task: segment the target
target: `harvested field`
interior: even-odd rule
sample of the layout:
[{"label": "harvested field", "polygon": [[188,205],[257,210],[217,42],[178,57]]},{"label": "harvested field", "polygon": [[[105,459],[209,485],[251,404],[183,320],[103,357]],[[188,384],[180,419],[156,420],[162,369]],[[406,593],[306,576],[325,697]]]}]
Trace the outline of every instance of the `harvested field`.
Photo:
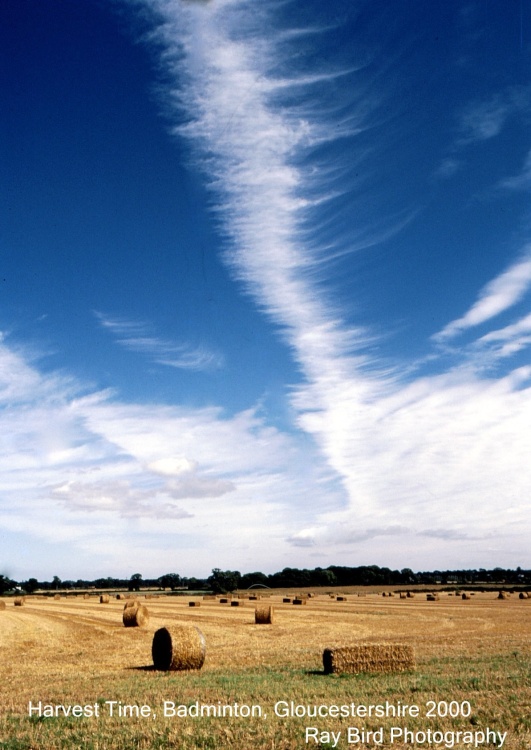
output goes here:
[{"label": "harvested field", "polygon": [[[200,608],[190,608],[185,597],[161,596],[149,602],[150,620],[145,628],[123,628],[123,602],[114,599],[100,607],[99,598],[27,599],[24,608],[7,607],[0,618],[0,748],[42,749],[150,750],[154,747],[187,750],[228,747],[289,750],[305,747],[304,732],[308,719],[275,715],[274,704],[291,700],[304,705],[358,704],[371,706],[387,700],[425,706],[427,701],[470,701],[471,717],[407,719],[413,730],[429,728],[443,730],[490,727],[508,733],[503,750],[528,750],[531,745],[531,601],[514,596],[499,602],[496,592],[478,593],[464,604],[461,597],[445,596],[434,605],[424,595],[406,599],[382,597],[381,592],[352,598],[338,605],[325,591],[316,591],[303,608],[283,603],[283,594],[273,593],[266,602],[276,610],[272,625],[255,624],[255,607],[221,608],[218,600],[203,600]],[[325,647],[354,646],[361,642],[370,644],[393,643],[414,647],[416,671],[397,674],[324,675],[322,658]],[[201,670],[162,673],[153,669],[152,644],[154,633],[165,626],[170,632],[178,625],[196,625],[205,636],[207,657]],[[258,704],[268,718],[176,718],[162,715],[164,700],[182,704]],[[45,704],[100,705],[101,717],[41,719],[28,716],[28,702]],[[393,719],[324,718],[318,722],[322,729],[334,731],[361,724],[368,729],[392,726]],[[151,707],[157,718],[110,716],[106,700]],[[407,745],[394,744],[394,750],[403,750]],[[343,750],[349,746],[344,741],[337,746]],[[356,750],[372,745],[357,743]]]}]

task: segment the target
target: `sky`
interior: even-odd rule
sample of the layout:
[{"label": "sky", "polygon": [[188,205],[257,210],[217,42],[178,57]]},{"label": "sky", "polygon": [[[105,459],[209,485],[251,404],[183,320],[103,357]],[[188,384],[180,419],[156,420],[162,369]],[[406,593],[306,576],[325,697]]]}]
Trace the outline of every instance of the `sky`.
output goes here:
[{"label": "sky", "polygon": [[3,0],[0,6],[0,572],[17,580],[166,574],[206,577],[214,567],[245,572],[337,565],[375,565],[420,570],[530,566],[531,474],[531,5],[525,0],[330,0],[92,0]]}]

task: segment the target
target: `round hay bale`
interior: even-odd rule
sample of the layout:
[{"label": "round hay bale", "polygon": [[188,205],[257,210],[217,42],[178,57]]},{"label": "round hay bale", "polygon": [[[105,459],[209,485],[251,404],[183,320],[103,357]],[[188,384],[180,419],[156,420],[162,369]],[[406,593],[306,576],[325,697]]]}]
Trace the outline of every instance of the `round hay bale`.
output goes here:
[{"label": "round hay bale", "polygon": [[128,599],[124,605],[124,610],[127,609],[140,606],[140,600],[131,599],[129,601]]},{"label": "round hay bale", "polygon": [[436,593],[430,593],[426,595],[427,602],[428,601],[438,601],[439,599],[439,595]]},{"label": "round hay bale", "polygon": [[528,599],[529,597],[528,593],[526,592],[520,592],[519,597],[521,599]]},{"label": "round hay bale", "polygon": [[462,599],[465,600],[470,600],[471,598],[470,594],[466,592],[463,592],[461,596]]},{"label": "round hay bale", "polygon": [[245,606],[244,605],[245,602],[242,600],[238,599],[236,600],[231,600],[230,605],[231,603],[231,607]]},{"label": "round hay bale", "polygon": [[509,594],[507,592],[503,591],[499,591],[497,599],[504,600],[505,600],[509,598]]},{"label": "round hay bale", "polygon": [[110,603],[110,596],[107,594],[104,594],[100,595],[100,603]]},{"label": "round hay bale", "polygon": [[256,607],[255,612],[255,624],[272,624],[274,619],[274,610],[272,606],[265,605],[261,605]]},{"label": "round hay bale", "polygon": [[16,597],[14,600],[14,606],[23,606],[24,604],[24,598],[22,597]]},{"label": "round hay bale", "polygon": [[0,601],[0,610],[5,610],[6,608],[6,606],[5,601],[1,600]]},{"label": "round hay bale", "polygon": [[198,601],[189,601],[188,606],[191,607],[198,607],[202,604]]},{"label": "round hay bale", "polygon": [[400,592],[400,599],[407,599],[407,595],[406,592]]},{"label": "round hay bale", "polygon": [[408,591],[407,594],[407,598],[414,598],[415,596],[414,592]]},{"label": "round hay bale", "polygon": [[282,603],[291,603],[291,599],[286,597],[284,597],[282,601],[284,602]]},{"label": "round hay bale", "polygon": [[229,602],[228,598],[220,598],[219,601],[221,604],[225,604]]},{"label": "round hay bale", "polygon": [[118,600],[122,600],[126,598],[124,594],[116,594],[116,599]]},{"label": "round hay bale", "polygon": [[347,597],[343,596],[337,596],[336,599],[336,601],[341,602],[343,602],[347,601]]},{"label": "round hay bale", "polygon": [[123,611],[123,623],[125,627],[141,627],[147,624],[149,620],[149,613],[145,605],[125,607]]},{"label": "round hay bale", "polygon": [[152,644],[152,656],[155,669],[166,671],[201,669],[205,660],[206,650],[206,643],[203,633],[196,627],[192,625],[173,625],[169,627],[163,627],[155,632]]}]

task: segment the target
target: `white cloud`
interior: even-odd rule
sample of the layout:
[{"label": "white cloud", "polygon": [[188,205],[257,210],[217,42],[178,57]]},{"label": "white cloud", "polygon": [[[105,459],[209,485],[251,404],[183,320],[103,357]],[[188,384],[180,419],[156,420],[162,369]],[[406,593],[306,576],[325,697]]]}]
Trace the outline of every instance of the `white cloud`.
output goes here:
[{"label": "white cloud", "polygon": [[161,339],[152,335],[150,327],[147,323],[123,318],[112,318],[96,311],[96,316],[101,325],[115,335],[119,344],[128,349],[145,355],[151,358],[155,363],[180,369],[199,370],[205,370],[216,369],[222,366],[224,360],[220,354],[203,346],[192,346],[188,344],[179,344]]},{"label": "white cloud", "polygon": [[433,337],[435,341],[441,342],[449,339],[468,329],[479,325],[498,315],[519,302],[528,291],[531,285],[531,249],[527,247],[524,255],[507,269],[485,286],[481,291],[477,300],[463,316],[451,322]]}]

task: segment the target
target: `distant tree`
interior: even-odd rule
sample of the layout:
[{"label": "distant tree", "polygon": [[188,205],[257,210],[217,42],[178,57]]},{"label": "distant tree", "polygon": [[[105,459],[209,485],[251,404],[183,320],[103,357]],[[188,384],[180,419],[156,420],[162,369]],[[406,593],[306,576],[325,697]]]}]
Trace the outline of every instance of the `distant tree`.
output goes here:
[{"label": "distant tree", "polygon": [[18,583],[3,575],[0,575],[0,595],[8,591],[13,589]]},{"label": "distant tree", "polygon": [[35,592],[39,587],[39,583],[36,578],[31,578],[25,582],[21,584],[23,589],[29,594],[31,594]]},{"label": "distant tree", "polygon": [[62,583],[61,579],[57,576],[54,576],[50,587],[51,589],[56,590],[62,587]]},{"label": "distant tree", "polygon": [[227,593],[233,591],[239,587],[241,575],[238,571],[222,571],[218,568],[212,569],[212,575],[207,580],[209,588],[215,593]]},{"label": "distant tree", "polygon": [[174,590],[180,586],[181,586],[181,579],[180,575],[173,573],[169,573],[159,577],[157,580],[158,585],[163,588],[171,588],[171,590]]},{"label": "distant tree", "polygon": [[142,576],[140,573],[136,573],[131,576],[129,583],[129,590],[132,591],[139,591],[142,580]]}]

